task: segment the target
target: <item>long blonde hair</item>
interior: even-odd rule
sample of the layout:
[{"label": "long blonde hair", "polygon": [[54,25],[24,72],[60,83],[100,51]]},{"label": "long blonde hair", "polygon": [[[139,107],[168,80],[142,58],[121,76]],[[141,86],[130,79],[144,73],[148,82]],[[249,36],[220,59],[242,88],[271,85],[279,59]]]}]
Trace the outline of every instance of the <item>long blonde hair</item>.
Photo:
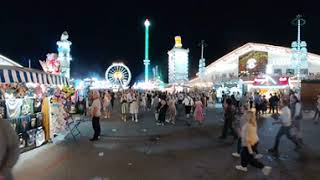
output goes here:
[{"label": "long blonde hair", "polygon": [[256,127],[257,126],[256,117],[255,113],[251,111],[247,111],[246,114],[246,118],[248,123]]}]

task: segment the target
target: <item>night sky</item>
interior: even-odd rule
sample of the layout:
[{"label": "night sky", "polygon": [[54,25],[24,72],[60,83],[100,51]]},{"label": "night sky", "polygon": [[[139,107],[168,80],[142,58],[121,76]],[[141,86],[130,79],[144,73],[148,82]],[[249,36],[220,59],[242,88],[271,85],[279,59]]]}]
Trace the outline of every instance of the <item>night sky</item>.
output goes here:
[{"label": "night sky", "polygon": [[194,77],[197,69],[200,52],[198,44],[203,38],[209,45],[205,50],[205,56],[208,64],[236,48],[248,42],[265,43],[290,47],[291,41],[296,40],[296,28],[290,25],[290,21],[298,14],[302,14],[307,21],[302,31],[302,39],[308,42],[308,51],[320,54],[320,13],[318,3],[300,1],[300,6],[292,1],[230,1],[197,0],[183,1],[150,0],[146,1],[121,0],[113,1],[98,1],[92,0],[83,2],[75,1],[60,2],[56,1],[26,1],[22,2],[6,1],[1,1],[0,20],[0,53],[27,67],[30,58],[35,68],[40,68],[38,61],[40,59],[44,60],[48,52],[56,52],[56,41],[60,39],[61,33],[66,30],[69,34],[72,45],[71,53],[73,57],[72,68],[72,77],[79,78],[96,75],[104,78],[104,72],[113,61],[120,60],[126,63],[131,70],[135,80],[143,78],[144,40],[144,28],[143,23],[146,17],[151,20],[150,35],[150,57],[152,65],[159,65],[165,78],[167,74],[168,52],[174,46],[174,36],[178,35],[182,37],[183,47],[190,49],[190,76]]}]

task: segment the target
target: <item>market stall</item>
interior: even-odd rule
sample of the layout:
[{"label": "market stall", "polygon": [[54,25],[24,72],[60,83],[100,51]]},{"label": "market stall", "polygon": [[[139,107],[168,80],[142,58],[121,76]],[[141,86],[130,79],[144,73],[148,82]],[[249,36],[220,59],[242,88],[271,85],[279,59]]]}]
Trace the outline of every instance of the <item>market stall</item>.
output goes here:
[{"label": "market stall", "polygon": [[56,75],[48,74],[42,71],[33,69],[14,66],[0,66],[0,116],[1,118],[9,121],[19,136],[20,142],[20,148],[25,151],[38,147],[50,139],[51,135],[50,131],[53,127],[51,124],[56,121],[51,115],[50,110],[53,103],[49,103],[52,96],[57,90],[69,85],[69,82],[67,78]]}]

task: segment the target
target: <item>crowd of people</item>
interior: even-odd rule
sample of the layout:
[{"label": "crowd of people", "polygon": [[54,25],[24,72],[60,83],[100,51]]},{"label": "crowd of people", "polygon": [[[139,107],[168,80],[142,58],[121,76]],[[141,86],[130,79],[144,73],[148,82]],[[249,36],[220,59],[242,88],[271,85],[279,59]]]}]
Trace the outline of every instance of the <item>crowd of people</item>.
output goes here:
[{"label": "crowd of people", "polygon": [[138,123],[139,121],[139,113],[143,113],[147,111],[153,112],[158,125],[163,126],[166,124],[176,124],[177,115],[181,115],[181,109],[184,109],[186,119],[193,119],[200,125],[202,124],[205,118],[206,107],[208,106],[208,102],[215,103],[216,97],[215,92],[205,93],[168,93],[152,91],[146,92],[138,92],[130,89],[128,90],[115,93],[110,91],[91,91],[89,95],[90,113],[93,118],[92,125],[95,132],[92,141],[98,140],[100,136],[100,118],[109,119],[111,118],[113,106],[115,101],[118,101],[120,105],[121,120],[125,122],[130,121]]},{"label": "crowd of people", "polygon": [[[292,91],[289,95],[281,94],[279,97],[276,93],[271,95],[268,101],[264,95],[260,96],[258,92],[252,96],[248,96],[246,93],[241,96],[237,93],[230,96],[223,94],[222,101],[224,109],[224,125],[220,139],[226,139],[229,134],[237,141],[237,147],[236,152],[232,153],[232,156],[241,158],[241,165],[237,165],[236,169],[246,172],[248,171],[247,166],[249,164],[262,170],[262,172],[266,175],[270,174],[272,167],[266,166],[258,160],[263,156],[258,153],[258,145],[260,140],[258,136],[257,127],[257,122],[262,117],[261,115],[265,114],[269,105],[269,112],[274,120],[273,124],[280,124],[281,126],[276,135],[275,139],[274,146],[268,150],[273,155],[278,156],[279,152],[278,150],[281,137],[284,135],[296,145],[295,150],[299,150],[303,145],[301,129],[301,120],[303,119],[302,112],[302,106],[298,95]],[[319,113],[315,115],[315,120]],[[320,102],[320,94],[319,96],[319,104]]]}]

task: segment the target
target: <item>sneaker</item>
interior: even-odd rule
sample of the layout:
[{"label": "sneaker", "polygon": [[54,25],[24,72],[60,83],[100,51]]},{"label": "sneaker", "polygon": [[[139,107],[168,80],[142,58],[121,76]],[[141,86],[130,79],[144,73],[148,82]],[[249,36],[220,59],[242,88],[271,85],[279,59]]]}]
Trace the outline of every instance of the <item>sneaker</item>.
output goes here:
[{"label": "sneaker", "polygon": [[162,123],[157,123],[158,126],[162,125]]},{"label": "sneaker", "polygon": [[272,171],[272,167],[268,166],[266,166],[262,169],[262,173],[267,176],[270,175],[271,171]]},{"label": "sneaker", "polygon": [[235,157],[239,158],[240,156],[240,154],[236,152],[237,153],[232,153],[232,156]]},{"label": "sneaker", "polygon": [[136,122],[138,122],[137,118],[135,121]]},{"label": "sneaker", "polygon": [[260,159],[264,156],[261,154],[256,154],[255,157],[255,159]]},{"label": "sneaker", "polygon": [[234,167],[236,168],[236,169],[241,171],[246,172],[248,171],[247,167],[243,167],[240,165],[238,165]]}]

